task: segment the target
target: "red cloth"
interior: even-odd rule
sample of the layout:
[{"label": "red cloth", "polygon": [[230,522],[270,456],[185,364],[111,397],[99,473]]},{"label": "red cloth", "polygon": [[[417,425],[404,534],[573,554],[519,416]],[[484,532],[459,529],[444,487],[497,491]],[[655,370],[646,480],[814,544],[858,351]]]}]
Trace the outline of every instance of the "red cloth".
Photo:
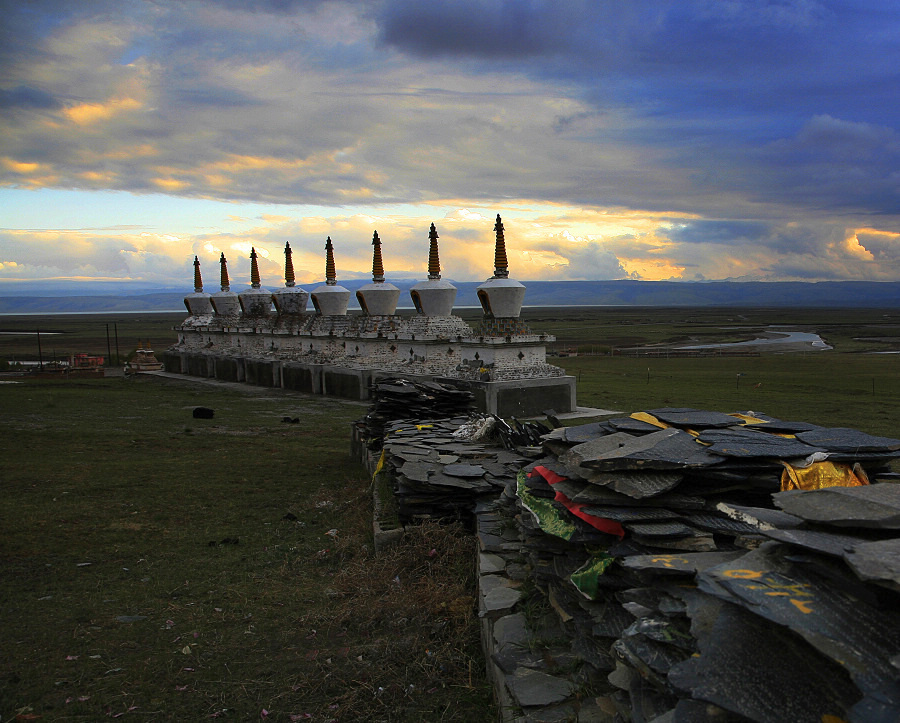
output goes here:
[{"label": "red cloth", "polygon": [[[596,529],[602,532],[624,538],[625,530],[618,522],[590,514],[584,511],[585,504],[574,502],[560,491],[554,490],[555,500],[565,506],[570,512]],[[529,477],[536,473],[552,486],[567,479],[541,465],[537,465],[532,470]]]}]

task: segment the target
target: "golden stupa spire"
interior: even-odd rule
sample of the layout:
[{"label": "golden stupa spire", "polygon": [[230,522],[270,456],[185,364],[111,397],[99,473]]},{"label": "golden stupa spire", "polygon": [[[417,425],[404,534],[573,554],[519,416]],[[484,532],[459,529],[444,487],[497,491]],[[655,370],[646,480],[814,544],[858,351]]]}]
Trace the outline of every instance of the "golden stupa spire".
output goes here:
[{"label": "golden stupa spire", "polygon": [[200,269],[200,263],[198,258],[195,254],[194,265],[194,289],[195,293],[203,293],[203,287]]},{"label": "golden stupa spire", "polygon": [[285,287],[291,287],[295,286],[295,278],[292,260],[292,251],[288,242],[286,242],[285,249]]},{"label": "golden stupa spire", "polygon": [[439,256],[437,239],[439,238],[434,223],[432,223],[430,229],[429,237],[430,243],[429,253],[428,276],[429,280],[436,280],[441,278],[441,270]]},{"label": "golden stupa spire", "polygon": [[251,252],[250,256],[251,264],[251,287],[255,289],[260,289],[260,279],[256,252],[254,247],[251,247]]},{"label": "golden stupa spire", "polygon": [[326,253],[326,285],[333,286],[337,282],[332,240],[328,236],[327,238],[325,247]]},{"label": "golden stupa spire", "polygon": [[227,262],[223,251],[220,257],[220,270],[221,268],[220,277],[221,291],[225,292],[230,291],[230,286],[227,268]]},{"label": "golden stupa spire", "polygon": [[504,227],[499,213],[496,218],[496,223],[494,229],[496,233],[495,256],[495,267],[494,276],[498,278],[507,278],[509,274],[504,235]]},{"label": "golden stupa spire", "polygon": [[373,283],[380,283],[384,282],[384,271],[381,250],[381,242],[376,229],[374,233],[372,244],[374,248],[373,253]]}]

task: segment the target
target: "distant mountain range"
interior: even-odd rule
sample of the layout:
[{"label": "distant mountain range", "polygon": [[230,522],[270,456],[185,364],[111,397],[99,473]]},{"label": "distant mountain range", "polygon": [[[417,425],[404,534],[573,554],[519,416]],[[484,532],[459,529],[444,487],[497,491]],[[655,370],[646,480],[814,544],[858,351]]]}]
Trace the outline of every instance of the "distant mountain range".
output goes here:
[{"label": "distant mountain range", "polygon": [[[827,308],[900,308],[900,282],[682,282],[616,280],[612,281],[539,281],[523,282],[527,288],[525,303],[529,306],[578,306],[601,305],[628,306],[812,307]],[[160,289],[151,293],[145,286],[135,287],[131,293],[125,283],[103,289],[107,293],[80,294],[74,285],[68,288],[68,295],[58,295],[59,289],[54,289],[54,295],[35,293],[29,294],[21,287],[12,295],[0,296],[0,314],[155,311],[180,311],[184,309],[183,298],[191,290]],[[459,289],[456,306],[478,306],[476,290],[480,282],[454,282]],[[413,280],[391,280],[401,291],[401,307],[411,308],[408,290],[417,282]],[[369,280],[347,280],[339,283],[353,292]],[[355,299],[351,299],[350,309],[356,308]]]}]

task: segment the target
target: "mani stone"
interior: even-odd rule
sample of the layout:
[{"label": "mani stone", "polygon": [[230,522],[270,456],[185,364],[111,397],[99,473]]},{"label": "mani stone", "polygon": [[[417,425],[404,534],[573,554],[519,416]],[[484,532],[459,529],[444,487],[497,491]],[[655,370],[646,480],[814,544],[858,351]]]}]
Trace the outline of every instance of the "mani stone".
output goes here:
[{"label": "mani stone", "polygon": [[510,676],[506,680],[507,686],[518,704],[523,707],[540,706],[546,706],[561,702],[567,699],[572,694],[572,684],[567,680],[526,668],[519,668]]},{"label": "mani stone", "polygon": [[809,567],[782,558],[765,546],[729,563],[708,569],[698,576],[699,589],[748,609],[756,615],[791,629],[821,653],[843,666],[862,693],[874,692],[895,679],[897,672],[890,661],[900,648],[900,616],[892,610],[880,608],[859,597],[850,577],[841,580],[815,574]]},{"label": "mani stone", "polygon": [[895,539],[871,542],[857,542],[851,550],[843,552],[843,557],[846,562],[863,581],[872,581],[894,590],[900,591],[900,539]]},{"label": "mani stone", "polygon": [[900,529],[900,485],[892,483],[879,483],[873,485],[857,487],[834,487],[809,491],[794,490],[777,493],[773,496],[775,503],[786,512],[812,522],[820,522],[842,527],[851,526],[878,529]]},{"label": "mani stone", "polygon": [[752,430],[738,430],[722,429],[700,433],[699,440],[704,443],[710,444],[709,451],[723,456],[734,457],[775,457],[779,458],[806,457],[816,452],[821,452],[825,450],[800,441]]},{"label": "mani stone", "polygon": [[443,470],[444,474],[455,477],[468,478],[479,478],[483,476],[485,471],[483,467],[479,465],[473,465],[457,463],[444,465]]},{"label": "mani stone", "polygon": [[522,591],[511,586],[506,578],[499,575],[482,575],[479,584],[481,595],[480,616],[494,616],[495,614],[511,610],[523,595]]},{"label": "mani stone", "polygon": [[852,536],[814,530],[796,529],[787,530],[775,529],[773,530],[762,530],[761,534],[772,539],[797,546],[806,549],[841,558],[847,551],[851,550],[863,540]]},{"label": "mani stone", "polygon": [[[701,655],[687,660],[673,667],[668,676],[669,682],[678,689],[691,691],[693,698],[714,703],[749,720],[771,723],[821,723],[828,715],[843,721],[845,713],[859,696],[845,674],[837,665],[817,655],[807,644],[774,625],[770,625],[743,610],[727,606],[722,608],[708,637],[700,643]],[[812,668],[816,675],[808,674]]]},{"label": "mani stone", "polygon": [[822,427],[811,430],[800,432],[795,436],[809,444],[823,447],[830,451],[839,452],[861,453],[870,452],[886,452],[900,450],[900,440],[869,435],[858,430],[847,428],[829,428]]},{"label": "mani stone", "polygon": [[698,428],[709,428],[733,426],[740,421],[736,417],[720,412],[708,411],[685,408],[661,408],[647,412],[663,422],[681,427]]},{"label": "mani stone", "polygon": [[583,466],[600,470],[627,469],[681,469],[695,467],[704,467],[719,464],[723,461],[722,457],[712,454],[688,433],[677,429],[667,429],[635,438],[631,442],[584,460]]}]

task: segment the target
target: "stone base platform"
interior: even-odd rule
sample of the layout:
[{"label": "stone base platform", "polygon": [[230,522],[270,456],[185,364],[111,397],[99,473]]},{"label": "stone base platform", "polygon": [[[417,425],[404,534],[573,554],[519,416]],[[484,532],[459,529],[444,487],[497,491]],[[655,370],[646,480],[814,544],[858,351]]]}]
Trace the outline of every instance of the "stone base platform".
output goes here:
[{"label": "stone base platform", "polygon": [[525,417],[539,415],[550,408],[559,413],[575,412],[576,408],[576,382],[573,376],[535,377],[497,381],[465,380],[439,375],[405,374],[401,371],[370,368],[355,368],[336,365],[169,350],[163,356],[164,367],[167,372],[255,385],[288,389],[305,393],[363,401],[369,400],[372,383],[379,378],[404,376],[413,381],[431,380],[454,385],[474,393],[477,410],[502,417]]}]

